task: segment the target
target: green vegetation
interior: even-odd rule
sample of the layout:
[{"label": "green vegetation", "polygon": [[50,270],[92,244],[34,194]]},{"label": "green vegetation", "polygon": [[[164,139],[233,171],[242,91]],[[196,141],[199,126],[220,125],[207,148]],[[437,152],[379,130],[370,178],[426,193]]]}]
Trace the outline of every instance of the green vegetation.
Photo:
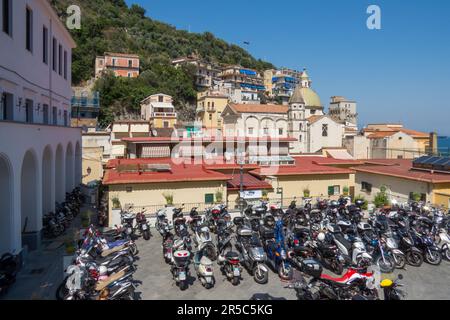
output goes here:
[{"label": "green vegetation", "polygon": [[381,186],[380,188],[380,192],[376,194],[375,198],[374,199],[374,203],[377,208],[381,208],[381,207],[389,205],[390,202],[388,196],[387,191],[386,193],[387,189],[385,186]]},{"label": "green vegetation", "polygon": [[77,48],[73,52],[72,74],[73,84],[78,85],[94,76],[95,57],[105,52],[134,53],[140,55],[142,76],[138,79],[125,79],[115,80],[108,77],[96,84],[96,89],[100,91],[101,102],[100,123],[105,127],[113,118],[135,113],[139,107],[139,102],[149,94],[161,92],[173,95],[181,119],[192,120],[194,114],[195,90],[193,73],[191,68],[174,68],[171,64],[171,59],[195,53],[207,61],[228,64],[237,64],[262,71],[274,67],[272,64],[254,58],[248,52],[236,45],[230,44],[215,37],[210,31],[201,34],[178,30],[172,26],[146,17],[146,10],[137,5],[127,6],[124,0],[50,0],[51,3],[62,19],[66,17],[66,10],[69,5],[78,5],[81,9],[82,18],[80,30],[70,30],[72,35],[77,44]]},{"label": "green vegetation", "polygon": [[349,194],[349,187],[345,186],[343,188],[343,194],[344,196],[348,196]]},{"label": "green vegetation", "polygon": [[121,204],[119,198],[116,196],[114,196],[111,201],[112,201],[113,209],[119,209],[121,208]]},{"label": "green vegetation", "polygon": [[304,188],[303,190],[303,194],[305,198],[309,198],[310,196],[310,192],[309,188]]},{"label": "green vegetation", "polygon": [[413,192],[411,195],[411,199],[414,201],[418,202],[421,201],[422,197],[420,193]]},{"label": "green vegetation", "polygon": [[217,203],[222,203],[223,199],[223,192],[221,190],[217,190],[215,194],[216,202]]},{"label": "green vegetation", "polygon": [[174,197],[172,193],[165,193],[167,192],[163,193],[163,197],[165,198],[167,206],[168,205],[173,205],[174,203]]}]

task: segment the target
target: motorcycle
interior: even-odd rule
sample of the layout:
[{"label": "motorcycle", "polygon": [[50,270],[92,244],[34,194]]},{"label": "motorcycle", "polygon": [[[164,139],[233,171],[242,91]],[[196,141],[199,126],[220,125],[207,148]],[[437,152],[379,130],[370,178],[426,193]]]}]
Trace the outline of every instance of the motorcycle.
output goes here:
[{"label": "motorcycle", "polygon": [[412,236],[415,242],[416,247],[420,249],[424,257],[426,262],[433,265],[439,265],[442,260],[442,255],[441,250],[434,242],[430,234],[421,233],[416,230],[412,227]]},{"label": "motorcycle", "polygon": [[182,292],[188,288],[188,283],[187,279],[189,275],[189,265],[191,253],[186,250],[178,250],[173,253],[173,263],[171,266],[171,271],[173,278],[176,282]]},{"label": "motorcycle", "polygon": [[268,282],[268,273],[269,271],[265,263],[267,259],[266,253],[265,253],[260,240],[258,236],[251,228],[244,225],[240,225],[237,230],[236,246],[242,255],[243,259],[242,264],[249,272],[253,276],[255,281],[259,284],[264,284]]},{"label": "motorcycle", "polygon": [[389,279],[384,279],[381,283],[380,285],[383,290],[384,294],[384,300],[395,300],[393,301],[402,300],[406,295],[406,293],[398,288],[403,286],[398,280],[402,280],[404,275],[400,274],[399,273],[398,278],[398,279],[394,281],[393,281]]},{"label": "motorcycle", "polygon": [[11,285],[15,283],[16,279],[17,272],[18,266],[17,256],[15,256],[9,253],[6,253],[1,256],[0,261],[0,296],[6,293]]},{"label": "motorcycle", "polygon": [[219,255],[218,260],[220,267],[221,271],[232,284],[234,286],[239,285],[241,278],[242,268],[240,265],[240,261],[239,254],[233,251],[229,251],[222,255]]},{"label": "motorcycle", "polygon": [[202,255],[207,257],[214,262],[217,258],[217,254],[216,249],[212,241],[209,228],[205,225],[200,225],[196,227],[194,234],[194,242],[197,246],[197,251],[201,252]]},{"label": "motorcycle", "polygon": [[145,209],[142,210],[142,211],[136,214],[136,229],[138,229],[143,238],[148,241],[150,238],[151,237],[150,228],[149,224],[145,215]]},{"label": "motorcycle", "polygon": [[194,256],[194,265],[197,275],[198,278],[202,284],[206,289],[211,289],[213,286],[214,288],[215,280],[213,268],[213,264],[211,260],[206,256],[203,256],[201,251],[198,251]]}]

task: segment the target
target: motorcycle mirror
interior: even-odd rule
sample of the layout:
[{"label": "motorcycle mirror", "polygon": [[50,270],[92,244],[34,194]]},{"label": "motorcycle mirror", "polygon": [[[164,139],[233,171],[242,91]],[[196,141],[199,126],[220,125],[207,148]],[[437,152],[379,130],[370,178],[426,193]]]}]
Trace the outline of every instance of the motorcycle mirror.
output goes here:
[{"label": "motorcycle mirror", "polygon": [[401,280],[405,277],[401,274],[399,274],[398,277],[399,280]]}]

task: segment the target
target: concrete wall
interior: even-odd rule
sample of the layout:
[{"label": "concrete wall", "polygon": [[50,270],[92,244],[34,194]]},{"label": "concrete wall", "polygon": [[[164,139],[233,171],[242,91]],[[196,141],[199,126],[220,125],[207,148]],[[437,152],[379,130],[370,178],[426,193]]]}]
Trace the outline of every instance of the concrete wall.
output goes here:
[{"label": "concrete wall", "polygon": [[[42,226],[42,217],[44,210],[53,211],[55,207],[55,201],[59,202],[64,201],[65,192],[69,192],[81,182],[81,129],[75,128],[8,122],[0,122],[0,155],[3,164],[0,176],[7,177],[8,183],[0,183],[2,198],[2,207],[6,208],[0,214],[0,223],[1,233],[8,228],[8,240],[0,242],[0,254],[7,251],[20,251],[23,244],[27,244],[31,250],[39,245]],[[26,231],[28,235],[23,240],[21,236],[26,216],[28,220]]]},{"label": "concrete wall", "polygon": [[[391,197],[391,199],[395,199],[400,202],[408,201],[410,192],[422,193],[427,195],[427,201],[433,201],[432,194],[433,189],[431,184],[423,182],[376,174],[357,172],[355,180],[355,193],[356,195],[360,194],[365,196],[367,200],[372,201],[380,190],[381,186],[386,186],[388,189],[388,193]],[[372,190],[370,194],[362,190],[362,182],[366,182],[372,184]]]},{"label": "concrete wall", "polygon": [[[307,143],[309,147],[307,149],[309,153],[314,153],[325,147],[342,147],[343,125],[338,123],[327,117],[325,117],[311,124],[309,130],[309,135]],[[328,137],[322,137],[322,125],[328,125]]]},{"label": "concrete wall", "polygon": [[[103,170],[103,147],[83,147],[82,173],[82,180],[83,184],[87,184],[90,182],[102,180],[104,171]],[[86,173],[88,168],[90,168],[91,172],[90,174]]]},{"label": "concrete wall", "polygon": [[[165,193],[173,194],[174,200],[174,204],[200,204],[205,202],[205,194],[215,194],[217,190],[221,190],[223,194],[223,200],[227,199],[226,183],[223,181],[208,181],[204,182],[193,182],[138,184],[116,185],[110,185],[108,194],[109,198],[109,206],[110,210],[109,215],[109,222],[110,226],[120,223],[120,218],[112,214],[112,198],[118,197],[123,208],[128,204],[132,204],[137,209],[148,206],[148,210],[154,210],[154,206],[164,206],[166,201],[163,195]],[[132,191],[127,193],[127,187],[131,187]],[[148,215],[156,212],[147,211]]]}]

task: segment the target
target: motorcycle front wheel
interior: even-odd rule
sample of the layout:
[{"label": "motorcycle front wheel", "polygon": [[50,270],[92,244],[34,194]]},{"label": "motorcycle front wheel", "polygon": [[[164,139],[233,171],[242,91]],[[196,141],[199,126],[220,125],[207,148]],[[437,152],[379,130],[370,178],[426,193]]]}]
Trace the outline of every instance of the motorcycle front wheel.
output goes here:
[{"label": "motorcycle front wheel", "polygon": [[235,286],[239,285],[240,281],[239,277],[235,276],[231,281],[232,285]]},{"label": "motorcycle front wheel", "polygon": [[448,261],[450,261],[450,249],[448,248],[446,248],[443,252],[443,254]]},{"label": "motorcycle front wheel", "polygon": [[412,251],[410,251],[406,253],[406,257],[408,264],[415,267],[419,267],[422,265],[423,261],[423,257],[421,253]]},{"label": "motorcycle front wheel", "polygon": [[280,278],[284,280],[288,280],[292,279],[293,274],[293,270],[291,266],[283,266],[283,263],[281,263],[278,269],[278,274]]},{"label": "motorcycle front wheel", "polygon": [[442,255],[439,251],[435,250],[427,250],[425,256],[425,261],[432,265],[438,265],[441,263],[442,259]]},{"label": "motorcycle front wheel", "polygon": [[390,256],[385,256],[383,260],[383,256],[381,256],[381,255],[376,258],[375,264],[378,265],[382,273],[392,273],[394,270],[396,265],[394,259]]},{"label": "motorcycle front wheel", "polygon": [[269,276],[268,271],[265,271],[261,268],[257,266],[256,266],[253,271],[254,279],[256,283],[261,284],[265,284],[268,282],[268,278]]},{"label": "motorcycle front wheel", "polygon": [[187,281],[183,280],[185,281],[180,281],[179,283],[179,287],[181,291],[185,291],[188,287],[188,285]]},{"label": "motorcycle front wheel", "polygon": [[395,267],[398,269],[404,269],[406,264],[406,259],[405,255],[397,254],[392,254],[394,255],[394,259],[396,264]]}]

